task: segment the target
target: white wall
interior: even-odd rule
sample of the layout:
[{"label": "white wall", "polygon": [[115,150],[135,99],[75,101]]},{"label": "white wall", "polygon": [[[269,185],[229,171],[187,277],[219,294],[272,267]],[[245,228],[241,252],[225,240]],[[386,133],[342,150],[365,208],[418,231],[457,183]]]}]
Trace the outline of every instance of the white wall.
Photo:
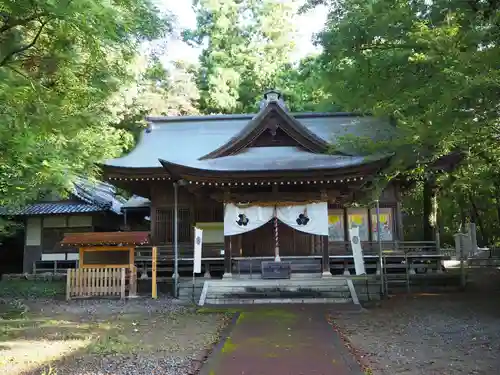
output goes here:
[{"label": "white wall", "polygon": [[41,246],[42,223],[42,219],[39,217],[28,217],[26,224],[26,246]]}]

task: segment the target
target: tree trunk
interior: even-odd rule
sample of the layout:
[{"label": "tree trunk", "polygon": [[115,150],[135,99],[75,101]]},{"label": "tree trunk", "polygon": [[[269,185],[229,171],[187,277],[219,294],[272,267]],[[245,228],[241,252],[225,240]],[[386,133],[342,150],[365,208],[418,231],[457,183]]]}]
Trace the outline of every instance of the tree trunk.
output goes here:
[{"label": "tree trunk", "polygon": [[497,216],[498,223],[500,223],[500,187],[496,182],[495,185],[495,192]]},{"label": "tree trunk", "polygon": [[438,209],[437,198],[437,187],[435,183],[435,179],[432,177],[427,177],[424,182],[423,195],[423,233],[424,241],[434,241],[437,227],[437,213]]},{"label": "tree trunk", "polygon": [[481,218],[480,213],[474,200],[472,194],[469,194],[469,198],[471,205],[471,215],[472,221],[476,223],[478,226],[481,234],[482,242],[482,246],[484,246],[489,244],[489,240],[487,232],[483,222]]}]

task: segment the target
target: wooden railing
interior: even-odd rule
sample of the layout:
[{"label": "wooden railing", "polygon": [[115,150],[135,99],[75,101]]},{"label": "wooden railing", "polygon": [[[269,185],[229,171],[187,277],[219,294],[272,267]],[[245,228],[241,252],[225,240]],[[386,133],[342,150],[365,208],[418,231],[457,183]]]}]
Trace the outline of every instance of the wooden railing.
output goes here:
[{"label": "wooden railing", "polygon": [[[429,254],[438,254],[436,242],[432,241],[381,241],[383,254],[394,254]],[[346,241],[340,241],[336,242],[329,242],[329,255],[334,256],[351,255],[352,253],[350,242]],[[203,244],[202,254],[204,259],[217,258],[224,258],[220,251],[224,249],[224,243],[217,243],[215,244]],[[178,246],[178,254],[179,260],[192,260],[193,256],[193,244],[189,243],[180,243]],[[160,245],[158,248],[158,261],[169,261],[174,259],[174,249],[172,245]],[[361,243],[364,255],[377,255],[379,252],[379,244],[375,241],[365,241]],[[146,261],[150,261],[152,252],[151,247],[137,247],[135,256],[136,262]],[[233,258],[236,256],[233,251]]]},{"label": "wooden railing", "polygon": [[60,274],[64,274],[68,269],[72,268],[76,268],[78,264],[77,260],[38,260],[33,262],[33,269],[32,273],[35,274],[45,273]]},{"label": "wooden railing", "polygon": [[[438,253],[436,242],[432,241],[381,241],[382,253],[389,255],[392,254],[396,255],[401,254],[401,255],[408,254],[425,254],[429,255]],[[337,242],[329,242],[329,255],[343,255],[352,254],[350,242],[344,241],[339,241]],[[364,255],[377,255],[379,252],[379,243],[375,241],[362,241],[361,245]]]},{"label": "wooden railing", "polygon": [[124,300],[126,294],[128,280],[129,296],[135,296],[137,292],[137,274],[136,269],[134,266],[133,269],[125,268],[95,268],[67,269],[66,299],[69,300],[75,298],[106,297],[119,297]]},{"label": "wooden railing", "polygon": [[[212,244],[203,244],[202,250],[203,258],[224,258],[221,254],[221,250],[224,250],[224,243],[214,243]],[[158,253],[158,262],[174,260],[174,249],[173,245],[157,245]],[[179,243],[178,248],[178,254],[179,260],[192,260],[193,256],[193,243]],[[144,246],[142,247],[137,247],[135,251],[135,262],[147,261],[151,261],[152,251],[152,246]]]}]

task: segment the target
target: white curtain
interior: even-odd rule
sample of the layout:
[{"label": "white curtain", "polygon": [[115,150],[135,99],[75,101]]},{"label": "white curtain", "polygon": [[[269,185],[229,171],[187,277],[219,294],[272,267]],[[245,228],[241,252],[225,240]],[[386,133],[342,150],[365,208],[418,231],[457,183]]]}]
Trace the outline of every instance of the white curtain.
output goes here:
[{"label": "white curtain", "polygon": [[315,235],[328,235],[328,207],[327,202],[321,202],[302,205],[284,206],[272,207],[274,206],[259,206],[239,207],[231,203],[225,204],[224,227],[224,236],[236,235],[251,231],[265,224],[274,218],[275,212],[280,221],[296,230]]},{"label": "white curtain", "polygon": [[224,235],[227,236],[237,235],[254,230],[262,226],[271,220],[274,216],[274,212],[275,208],[271,206],[269,207],[252,206],[246,207],[239,207],[231,203],[225,203],[224,224]]},{"label": "white curtain", "polygon": [[313,203],[304,205],[284,206],[277,206],[277,216],[280,221],[296,230],[316,235],[321,235],[328,236],[328,207],[327,202],[321,202],[319,203]]}]

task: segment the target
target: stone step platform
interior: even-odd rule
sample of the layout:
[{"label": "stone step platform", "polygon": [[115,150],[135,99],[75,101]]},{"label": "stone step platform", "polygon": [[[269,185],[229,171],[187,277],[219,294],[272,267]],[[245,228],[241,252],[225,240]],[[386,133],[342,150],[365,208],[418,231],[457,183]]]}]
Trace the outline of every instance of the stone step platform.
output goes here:
[{"label": "stone step platform", "polygon": [[254,304],[279,303],[359,303],[352,283],[346,277],[329,277],[321,279],[317,278],[305,279],[282,279],[274,280],[252,279],[233,279],[211,280],[205,281],[204,286],[199,299],[199,305],[212,304]]}]

